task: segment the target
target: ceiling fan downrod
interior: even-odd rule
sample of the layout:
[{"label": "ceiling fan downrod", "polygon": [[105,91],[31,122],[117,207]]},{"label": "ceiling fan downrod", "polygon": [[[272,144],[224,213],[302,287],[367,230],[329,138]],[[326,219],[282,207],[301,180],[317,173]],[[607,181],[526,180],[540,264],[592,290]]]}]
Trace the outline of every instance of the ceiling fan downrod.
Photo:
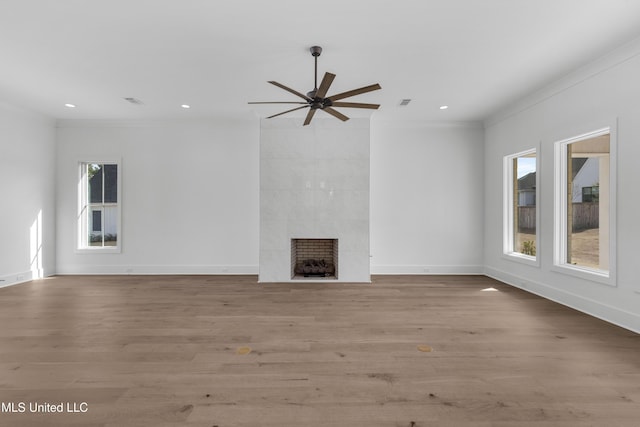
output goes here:
[{"label": "ceiling fan downrod", "polygon": [[317,66],[318,58],[322,52],[322,48],[319,46],[313,46],[309,49],[311,53],[314,58],[315,65],[314,74],[314,89],[306,94],[311,98],[315,98],[315,94],[316,94],[318,89],[317,84]]}]

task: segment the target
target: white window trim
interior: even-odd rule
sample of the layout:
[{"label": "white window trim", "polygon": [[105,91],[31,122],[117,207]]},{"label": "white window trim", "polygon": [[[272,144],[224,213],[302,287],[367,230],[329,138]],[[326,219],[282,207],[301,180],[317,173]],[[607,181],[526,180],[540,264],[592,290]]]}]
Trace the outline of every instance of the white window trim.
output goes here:
[{"label": "white window trim", "polygon": [[[540,143],[537,146],[520,152],[504,156],[503,161],[503,258],[508,260],[517,262],[536,267],[540,267],[540,202],[541,198],[540,181]],[[532,153],[536,153],[536,256],[532,256],[513,251],[514,243],[514,225],[513,220],[514,216],[513,207],[513,190],[512,186],[513,180],[513,159],[527,155]]]},{"label": "white window trim", "polygon": [[[78,167],[77,211],[76,224],[76,245],[75,252],[80,254],[99,253],[121,253],[122,243],[122,223],[121,219],[122,201],[122,164],[121,159],[111,160],[78,160]],[[86,181],[83,177],[83,166],[89,163],[102,164],[116,164],[118,169],[117,180],[117,193],[118,197],[117,208],[117,242],[116,246],[100,247],[90,246],[86,246],[83,241],[83,220],[86,221],[87,216],[83,214],[83,203],[86,197],[87,187]]]},{"label": "white window trim", "polygon": [[[554,250],[552,271],[611,286],[617,286],[616,275],[616,266],[617,262],[616,253],[616,233],[617,181],[617,129],[616,122],[614,119],[608,126],[595,129],[596,130],[554,142],[555,157],[554,192]],[[609,134],[610,147],[609,190],[609,267],[608,271],[581,266],[572,265],[567,263],[567,194],[565,190],[567,181],[567,153],[566,146],[571,143],[599,136]]]}]

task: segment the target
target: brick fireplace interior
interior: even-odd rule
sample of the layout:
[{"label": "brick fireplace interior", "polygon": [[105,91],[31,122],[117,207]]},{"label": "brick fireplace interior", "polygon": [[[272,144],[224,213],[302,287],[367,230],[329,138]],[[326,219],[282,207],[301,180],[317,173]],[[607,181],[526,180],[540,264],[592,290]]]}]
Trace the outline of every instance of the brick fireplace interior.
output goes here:
[{"label": "brick fireplace interior", "polygon": [[338,279],[338,239],[291,239],[291,279]]}]

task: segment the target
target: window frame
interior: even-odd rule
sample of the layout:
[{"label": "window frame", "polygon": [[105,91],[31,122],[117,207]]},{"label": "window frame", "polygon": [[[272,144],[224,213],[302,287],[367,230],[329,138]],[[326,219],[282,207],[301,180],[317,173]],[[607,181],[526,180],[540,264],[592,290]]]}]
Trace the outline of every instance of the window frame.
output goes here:
[{"label": "window frame", "polygon": [[[616,239],[617,175],[617,129],[616,122],[612,121],[606,126],[599,127],[595,126],[591,127],[593,130],[554,142],[555,165],[554,178],[554,245],[552,270],[556,272],[598,283],[611,286],[617,286],[616,275],[616,266],[617,262],[616,253]],[[609,229],[609,270],[605,270],[575,265],[567,263],[568,233],[567,208],[568,196],[566,189],[568,185],[568,157],[567,148],[570,144],[597,137],[609,134],[609,219],[608,223]]]},{"label": "window frame", "polygon": [[[109,159],[92,161],[82,160],[78,160],[78,191],[77,200],[78,204],[77,209],[76,244],[75,253],[121,253],[122,243],[122,222],[121,218],[122,204],[122,163],[120,159]],[[87,208],[90,204],[88,190],[88,180],[86,176],[86,168],[89,164],[112,165],[116,165],[117,169],[117,202],[103,202],[101,206],[116,206],[116,217],[117,223],[116,228],[117,238],[115,246],[93,246],[87,245],[85,231],[89,229],[89,214]],[[101,209],[101,232],[104,236],[104,226],[105,212]]]},{"label": "window frame", "polygon": [[[540,267],[540,202],[541,198],[540,173],[540,143],[533,147],[516,153],[507,155],[503,157],[503,258],[508,260],[517,262],[536,267]],[[536,255],[534,256],[521,253],[514,250],[514,232],[515,228],[514,219],[514,177],[513,162],[515,159],[535,153],[536,165],[536,192],[535,196],[536,200],[535,210],[536,222]]]}]

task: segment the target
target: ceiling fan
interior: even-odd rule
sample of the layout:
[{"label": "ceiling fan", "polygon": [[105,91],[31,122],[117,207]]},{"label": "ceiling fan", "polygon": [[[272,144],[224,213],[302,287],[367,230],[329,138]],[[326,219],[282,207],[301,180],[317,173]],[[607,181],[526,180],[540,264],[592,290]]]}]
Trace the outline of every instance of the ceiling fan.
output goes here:
[{"label": "ceiling fan", "polygon": [[346,102],[339,102],[339,100],[361,94],[380,89],[382,88],[379,84],[375,84],[333,95],[327,97],[326,95],[336,75],[331,73],[326,72],[320,84],[319,88],[317,84],[317,60],[323,49],[318,46],[311,46],[310,51],[315,60],[314,89],[305,95],[297,91],[275,81],[268,82],[297,96],[305,100],[302,102],[281,102],[277,101],[271,102],[249,102],[249,104],[302,104],[302,106],[298,107],[267,117],[268,119],[292,112],[298,110],[306,108],[310,109],[304,121],[303,125],[308,125],[314,116],[315,112],[319,109],[343,121],[349,120],[348,117],[333,108],[334,107],[354,108],[377,109],[381,106],[377,104]]}]

